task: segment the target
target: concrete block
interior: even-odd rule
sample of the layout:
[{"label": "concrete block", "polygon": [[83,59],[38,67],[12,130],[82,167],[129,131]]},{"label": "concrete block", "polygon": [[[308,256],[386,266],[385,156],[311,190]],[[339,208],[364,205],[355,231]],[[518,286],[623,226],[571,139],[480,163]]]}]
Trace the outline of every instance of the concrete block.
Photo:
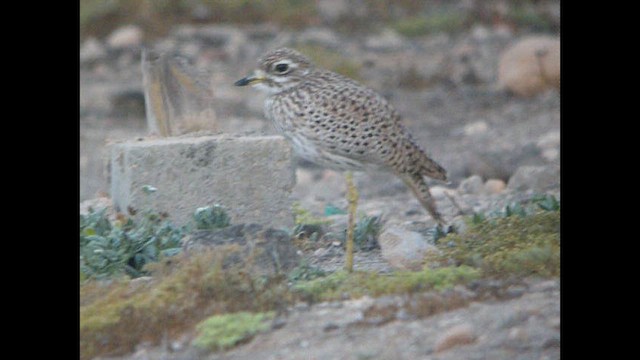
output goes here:
[{"label": "concrete block", "polygon": [[279,136],[258,136],[242,137],[230,135],[164,138],[118,143],[110,146],[110,181],[111,197],[116,210],[127,214],[130,207],[139,213],[145,210],[166,212],[175,224],[184,224],[191,220],[193,212],[200,207],[220,204],[228,210],[232,223],[256,223],[275,228],[292,227],[293,223],[291,191],[295,183],[292,151],[287,141]]}]

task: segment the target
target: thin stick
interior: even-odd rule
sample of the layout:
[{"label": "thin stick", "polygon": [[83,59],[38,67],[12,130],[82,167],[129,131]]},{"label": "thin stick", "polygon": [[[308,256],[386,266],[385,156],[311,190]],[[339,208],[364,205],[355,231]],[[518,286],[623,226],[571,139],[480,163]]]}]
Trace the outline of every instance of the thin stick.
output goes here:
[{"label": "thin stick", "polygon": [[348,213],[348,222],[346,238],[346,251],[345,270],[349,272],[353,272],[353,256],[355,219],[358,199],[359,196],[355,185],[353,181],[353,175],[350,171],[346,173],[347,187]]}]

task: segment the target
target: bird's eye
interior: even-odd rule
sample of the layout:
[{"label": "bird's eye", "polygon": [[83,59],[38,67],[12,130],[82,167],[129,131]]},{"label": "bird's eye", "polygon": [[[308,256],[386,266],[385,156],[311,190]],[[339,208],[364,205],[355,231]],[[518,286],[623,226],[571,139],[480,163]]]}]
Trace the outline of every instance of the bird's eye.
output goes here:
[{"label": "bird's eye", "polygon": [[275,67],[275,70],[280,73],[282,73],[286,72],[289,68],[288,64],[282,63],[281,64],[277,64]]}]

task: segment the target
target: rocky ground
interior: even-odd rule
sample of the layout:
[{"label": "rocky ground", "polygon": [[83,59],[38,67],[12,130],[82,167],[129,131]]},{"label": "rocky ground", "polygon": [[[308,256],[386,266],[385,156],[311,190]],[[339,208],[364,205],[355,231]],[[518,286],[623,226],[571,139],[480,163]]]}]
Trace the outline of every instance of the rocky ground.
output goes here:
[{"label": "rocky ground", "polygon": [[[211,75],[214,115],[209,128],[214,131],[275,133],[272,127],[262,119],[263,94],[231,85],[251,70],[260,52],[281,45],[328,50],[353,63],[359,80],[384,94],[404,117],[404,123],[426,150],[449,171],[450,184],[434,184],[433,193],[445,218],[455,222],[463,214],[496,211],[513,202],[530,198],[538,193],[550,193],[559,198],[560,95],[556,89],[525,98],[517,97],[497,87],[497,63],[500,52],[524,36],[502,28],[474,27],[472,31],[455,35],[439,34],[409,39],[391,32],[346,38],[327,28],[311,28],[296,33],[267,26],[243,27],[214,26],[200,29],[184,25],[165,38],[144,45],[134,32],[115,40],[87,39],[81,46],[80,141],[81,201],[108,193],[102,152],[107,141],[145,136],[144,103],[139,59],[141,46],[177,52]],[[559,281],[530,280],[506,287],[499,295],[487,296],[483,287],[458,289],[466,299],[459,308],[429,316],[409,316],[402,308],[410,299],[391,297],[297,306],[269,332],[261,334],[248,343],[226,353],[206,356],[180,344],[141,348],[127,359],[468,359],[559,359]],[[359,213],[384,217],[386,228],[394,227],[424,234],[432,224],[404,184],[390,174],[359,174],[354,177],[360,191]],[[300,162],[294,195],[302,207],[319,216],[328,205],[345,208],[343,175]],[[330,241],[303,254],[310,263],[329,271],[342,267],[343,251]],[[378,250],[356,253],[356,269],[392,271]],[[369,319],[367,313],[385,307],[394,310],[381,321]],[[344,217],[336,216],[333,223],[344,223]]]},{"label": "rocky ground", "polygon": [[[474,288],[458,287],[442,294],[427,293],[413,296],[387,296],[375,299],[366,297],[356,300],[318,304],[310,307],[302,303],[293,307],[287,315],[274,320],[270,331],[258,335],[247,344],[221,354],[203,354],[192,348],[185,347],[179,341],[159,347],[141,345],[135,353],[126,357],[108,359],[170,359],[181,360],[204,359],[216,360],[269,359],[462,359],[560,359],[560,317],[559,280],[530,280],[504,287],[496,283],[476,284]],[[449,311],[434,310],[423,313],[415,312],[422,298],[433,303],[438,296]]]}]

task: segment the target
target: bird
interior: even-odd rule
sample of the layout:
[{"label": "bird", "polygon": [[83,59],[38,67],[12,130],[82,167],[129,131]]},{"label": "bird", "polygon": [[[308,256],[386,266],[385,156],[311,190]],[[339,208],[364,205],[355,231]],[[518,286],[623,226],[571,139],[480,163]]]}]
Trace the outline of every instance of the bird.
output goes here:
[{"label": "bird", "polygon": [[447,171],[428,155],[402,123],[400,114],[385,98],[372,89],[350,78],[317,66],[306,56],[294,49],[284,47],[268,51],[259,57],[257,68],[247,76],[235,82],[235,86],[251,86],[267,94],[264,104],[264,116],[272,122],[277,130],[290,142],[295,153],[302,158],[323,167],[346,173],[348,210],[345,269],[351,273],[353,269],[353,231],[357,204],[359,196],[353,180],[352,171],[390,171],[400,178],[415,195],[417,199],[439,226],[447,226],[429,190],[425,177],[447,182]]}]

